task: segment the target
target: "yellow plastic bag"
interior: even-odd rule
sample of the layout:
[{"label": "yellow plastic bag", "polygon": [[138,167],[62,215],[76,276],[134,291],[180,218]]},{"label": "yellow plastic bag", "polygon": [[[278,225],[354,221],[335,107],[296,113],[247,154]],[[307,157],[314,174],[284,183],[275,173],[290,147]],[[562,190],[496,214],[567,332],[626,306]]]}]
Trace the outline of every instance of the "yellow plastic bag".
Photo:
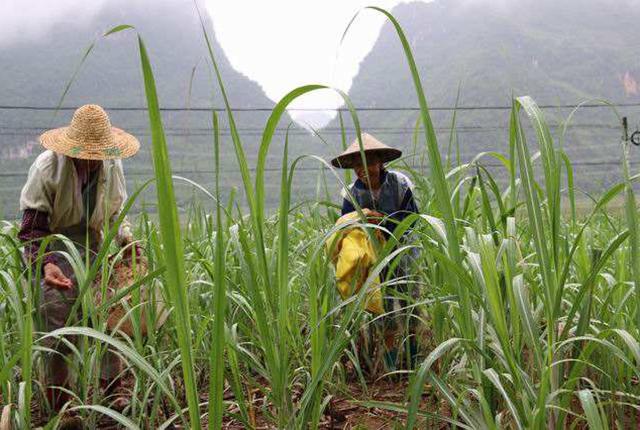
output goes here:
[{"label": "yellow plastic bag", "polygon": [[[358,293],[369,275],[371,269],[377,261],[377,255],[369,237],[362,227],[356,225],[352,228],[347,228],[339,231],[330,236],[326,243],[327,251],[332,253],[332,261],[335,266],[336,272],[337,288],[342,298],[346,299]],[[366,310],[376,315],[384,314],[382,295],[379,276],[370,285],[367,294],[365,305]],[[359,219],[357,212],[353,212],[340,217],[335,225],[339,225]],[[378,239],[384,242],[383,236],[376,230]],[[366,208],[363,212],[367,216],[369,212]]]}]

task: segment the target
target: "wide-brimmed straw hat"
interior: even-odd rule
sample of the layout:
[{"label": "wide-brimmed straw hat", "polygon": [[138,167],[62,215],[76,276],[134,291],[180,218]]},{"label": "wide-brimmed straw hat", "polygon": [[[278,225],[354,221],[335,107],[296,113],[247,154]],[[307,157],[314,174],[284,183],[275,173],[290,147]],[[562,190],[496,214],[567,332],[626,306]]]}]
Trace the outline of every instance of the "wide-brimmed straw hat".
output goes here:
[{"label": "wide-brimmed straw hat", "polygon": [[92,160],[123,159],[131,156],[138,152],[140,145],[138,139],[118,128],[112,127],[108,116],[104,109],[97,105],[90,104],[80,107],[75,111],[70,125],[47,131],[40,136],[40,142],[46,148],[60,154],[74,158]]},{"label": "wide-brimmed straw hat", "polygon": [[[384,144],[371,135],[363,132],[361,135],[364,152],[368,162],[370,155],[374,155],[382,162],[388,162],[401,157],[402,151],[388,146]],[[335,167],[340,168],[351,168],[360,163],[361,157],[360,146],[357,138],[342,154],[331,160],[331,164]]]}]

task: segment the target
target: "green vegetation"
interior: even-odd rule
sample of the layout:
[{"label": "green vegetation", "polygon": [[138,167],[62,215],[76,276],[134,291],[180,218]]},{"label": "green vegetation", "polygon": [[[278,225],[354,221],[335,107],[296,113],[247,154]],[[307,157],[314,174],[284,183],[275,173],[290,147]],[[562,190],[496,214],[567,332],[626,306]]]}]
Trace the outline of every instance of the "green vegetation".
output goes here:
[{"label": "green vegetation", "polygon": [[[315,84],[294,89],[274,108],[264,128],[255,173],[250,170],[243,142],[230,109],[226,118],[231,130],[230,139],[220,139],[218,117],[213,113],[211,147],[219,171],[221,150],[233,147],[242,178],[246,205],[220,196],[218,173],[213,194],[195,185],[203,200],[213,201],[213,215],[197,200],[179,220],[152,66],[141,35],[138,40],[153,145],[152,150],[159,214],[155,222],[144,212],[136,218],[136,232],[150,266],[150,274],[134,287],[159,285],[172,310],[168,323],[144,339],[136,328],[131,339],[106,331],[106,306],[96,307],[89,289],[96,274],[110,270],[107,255],[116,251],[112,242],[118,223],[105,235],[105,244],[92,266],[81,260],[71,245],[64,257],[72,261],[82,293],[83,324],[54,331],[47,336],[79,336],[72,358],[78,381],[72,408],[84,414],[92,429],[105,414],[127,428],[169,428],[175,422],[191,428],[216,428],[232,419],[250,429],[259,421],[277,428],[315,428],[320,424],[333,396],[343,395],[357,378],[362,404],[399,413],[409,429],[426,419],[463,428],[630,428],[636,421],[640,388],[640,250],[632,175],[624,158],[624,181],[603,193],[587,216],[579,218],[573,209],[563,218],[563,202],[575,207],[572,166],[562,147],[554,141],[540,110],[529,96],[513,99],[508,139],[502,152],[479,153],[470,164],[459,164],[442,156],[412,52],[399,24],[386,11],[375,9],[391,21],[402,45],[421,109],[417,130],[417,145],[432,169],[428,179],[402,160],[394,166],[405,170],[414,180],[422,214],[409,217],[396,228],[402,231],[415,221],[415,242],[396,247],[392,240],[381,254],[381,261],[366,283],[371,283],[383,267],[411,247],[421,248],[412,283],[421,295],[410,304],[428,335],[421,337],[421,361],[407,375],[387,375],[382,378],[408,378],[408,384],[390,385],[404,391],[401,402],[377,401],[367,396],[368,379],[362,376],[357,340],[359,329],[377,325],[360,307],[366,288],[352,301],[340,302],[323,246],[337,216],[334,195],[322,195],[314,202],[292,206],[293,189],[303,173],[296,170],[304,157],[326,167],[325,183],[341,182],[342,175],[313,155],[289,160],[287,139],[283,145],[279,209],[269,216],[265,209],[265,168],[274,132],[288,104],[300,95],[325,88]],[[18,428],[31,427],[30,401],[41,404],[41,333],[37,332],[37,291],[30,286],[35,275],[22,261],[14,223],[4,222],[0,246],[0,394]],[[105,347],[117,350],[127,361],[133,401],[123,415],[112,410],[95,387]],[[625,218],[607,214],[607,203],[623,195],[626,205]],[[224,104],[230,104],[205,31],[209,53]],[[497,161],[508,180],[503,187],[483,164]],[[425,394],[434,396],[447,407],[424,406]],[[532,123],[537,146],[525,132],[525,122]],[[129,199],[126,211],[137,201],[138,192]],[[256,391],[266,399],[262,404],[254,401]],[[355,110],[349,119],[359,129]],[[538,180],[534,170],[539,169],[545,181]]]}]

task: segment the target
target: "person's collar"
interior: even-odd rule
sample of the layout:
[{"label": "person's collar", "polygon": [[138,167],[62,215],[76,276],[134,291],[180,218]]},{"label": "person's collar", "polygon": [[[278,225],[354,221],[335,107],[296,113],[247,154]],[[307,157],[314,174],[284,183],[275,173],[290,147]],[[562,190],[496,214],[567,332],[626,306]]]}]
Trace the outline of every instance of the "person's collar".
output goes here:
[{"label": "person's collar", "polygon": [[94,171],[88,171],[85,163],[80,163],[76,164],[73,158],[63,155],[63,157],[74,173],[74,175],[78,180],[78,182],[82,185],[86,184],[94,175],[99,175],[105,168],[105,162],[103,161],[100,162],[100,166]]}]

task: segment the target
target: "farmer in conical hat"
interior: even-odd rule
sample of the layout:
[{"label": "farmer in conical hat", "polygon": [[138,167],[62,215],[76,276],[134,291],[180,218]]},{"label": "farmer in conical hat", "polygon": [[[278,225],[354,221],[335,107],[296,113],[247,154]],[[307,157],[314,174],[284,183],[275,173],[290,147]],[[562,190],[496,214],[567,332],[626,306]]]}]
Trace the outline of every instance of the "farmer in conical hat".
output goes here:
[{"label": "farmer in conical hat", "polygon": [[[19,237],[23,243],[26,259],[35,267],[41,240],[51,234],[61,234],[70,239],[83,256],[94,257],[100,247],[105,223],[111,224],[116,220],[127,198],[123,168],[120,160],[134,155],[139,150],[139,141],[133,136],[111,125],[107,113],[98,105],[86,105],[77,109],[69,126],[47,131],[40,136],[40,141],[46,150],[40,154],[30,168],[27,181],[21,192],[20,207],[23,214]],[[49,246],[42,262],[42,276],[39,311],[44,330],[48,332],[76,322],[78,315],[71,315],[72,309],[81,309],[76,303],[79,288],[70,262],[56,251],[67,250],[62,241],[54,240]],[[47,345],[58,352],[45,355],[47,374],[47,396],[53,411],[58,411],[71,398],[61,388],[69,387],[69,371],[65,357],[69,352],[63,343],[49,339],[52,343]],[[115,399],[111,407],[121,409],[126,406],[126,399],[122,395],[118,375],[121,371],[120,359],[113,353],[107,353],[102,369],[103,388]],[[137,249],[133,243],[129,224],[126,220],[121,225],[116,240],[119,245],[125,248],[125,255],[131,256],[132,250]],[[70,424],[67,428],[77,428]]]},{"label": "farmer in conical hat", "polygon": [[[369,216],[378,217],[387,232],[386,236],[394,232],[396,226],[412,213],[418,213],[418,209],[413,193],[413,184],[407,176],[400,172],[386,169],[384,163],[400,158],[402,154],[400,150],[387,146],[371,135],[363,132],[361,136],[364,159],[358,138],[341,154],[331,161],[332,165],[338,168],[352,168],[358,179],[347,188],[349,192],[343,191],[342,215],[355,211],[355,202],[361,209],[370,209]],[[387,298],[384,302],[385,311],[395,313],[385,318],[384,325],[386,353],[385,360],[390,370],[396,369],[398,335],[403,324],[400,309],[407,305],[406,300],[391,299]],[[406,278],[409,255],[404,254],[391,278],[398,279],[392,287],[402,294],[406,294],[407,284],[401,281]],[[410,334],[409,344],[410,354],[414,358],[417,349],[412,327],[414,318],[409,321]],[[391,291],[387,290],[387,297]]]}]

